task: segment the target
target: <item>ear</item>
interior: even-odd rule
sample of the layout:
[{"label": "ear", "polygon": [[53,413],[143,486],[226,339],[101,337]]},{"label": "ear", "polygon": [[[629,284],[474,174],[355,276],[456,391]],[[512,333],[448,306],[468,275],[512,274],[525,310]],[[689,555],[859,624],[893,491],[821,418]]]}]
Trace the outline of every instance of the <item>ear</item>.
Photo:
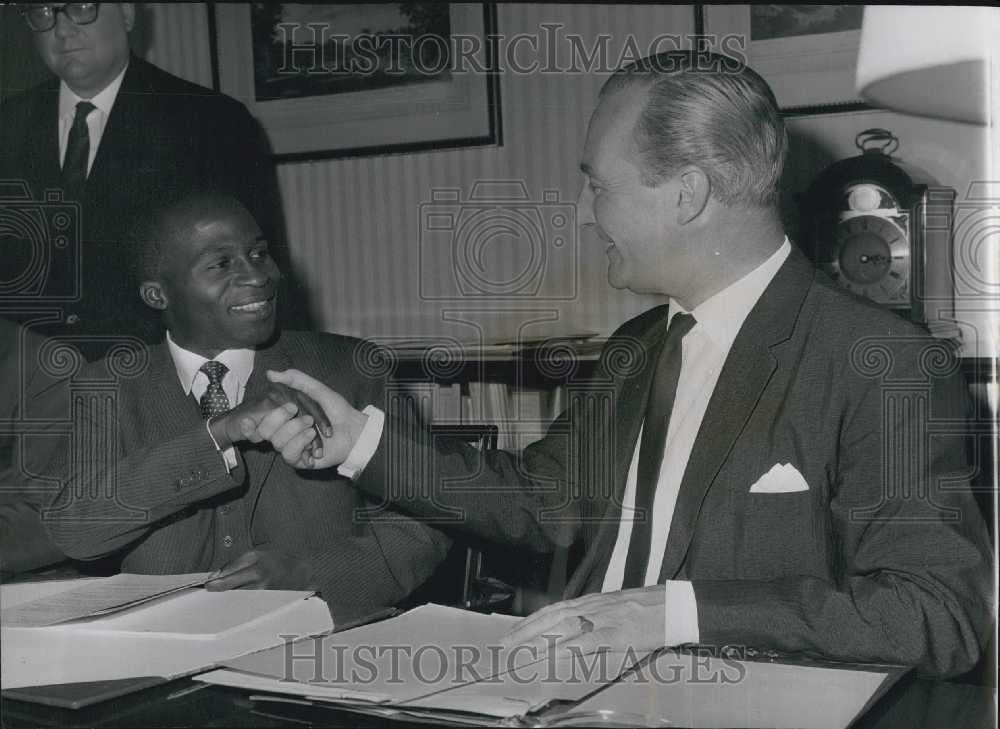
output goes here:
[{"label": "ear", "polygon": [[145,304],[150,307],[164,312],[168,307],[168,298],[165,289],[159,281],[151,280],[141,282],[139,289],[140,296]]},{"label": "ear", "polygon": [[135,23],[135,7],[133,3],[119,3],[122,14],[126,31],[131,32]]},{"label": "ear", "polygon": [[678,176],[677,220],[678,224],[686,224],[697,218],[705,208],[711,194],[711,184],[706,174],[700,168],[692,166],[682,170]]}]

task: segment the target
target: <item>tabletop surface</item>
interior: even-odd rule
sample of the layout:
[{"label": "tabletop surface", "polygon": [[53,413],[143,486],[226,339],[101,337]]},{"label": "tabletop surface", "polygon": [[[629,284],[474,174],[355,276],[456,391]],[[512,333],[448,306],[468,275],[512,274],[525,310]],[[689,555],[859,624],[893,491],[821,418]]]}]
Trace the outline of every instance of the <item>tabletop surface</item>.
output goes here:
[{"label": "tabletop surface", "polygon": [[[5,729],[24,727],[147,727],[151,729],[180,726],[203,727],[327,726],[332,727],[361,726],[386,726],[386,720],[333,709],[268,702],[252,702],[246,692],[180,679],[167,684],[75,711],[4,699],[0,705],[0,722]],[[959,683],[932,681],[904,675],[854,726],[863,729],[991,729],[996,726],[996,694],[993,688]]]}]

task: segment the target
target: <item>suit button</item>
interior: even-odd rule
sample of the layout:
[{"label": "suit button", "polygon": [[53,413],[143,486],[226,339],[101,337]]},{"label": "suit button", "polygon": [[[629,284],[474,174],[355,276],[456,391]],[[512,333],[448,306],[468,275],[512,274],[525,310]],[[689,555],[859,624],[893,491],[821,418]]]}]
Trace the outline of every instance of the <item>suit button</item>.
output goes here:
[{"label": "suit button", "polygon": [[66,317],[66,324],[71,325],[77,324],[81,318],[76,314],[71,314]]},{"label": "suit button", "polygon": [[228,535],[223,538],[223,544],[227,549],[233,547],[234,539]]},{"label": "suit button", "polygon": [[229,505],[225,505],[220,508],[220,510],[221,514],[226,515],[228,515],[231,511],[231,506]]}]

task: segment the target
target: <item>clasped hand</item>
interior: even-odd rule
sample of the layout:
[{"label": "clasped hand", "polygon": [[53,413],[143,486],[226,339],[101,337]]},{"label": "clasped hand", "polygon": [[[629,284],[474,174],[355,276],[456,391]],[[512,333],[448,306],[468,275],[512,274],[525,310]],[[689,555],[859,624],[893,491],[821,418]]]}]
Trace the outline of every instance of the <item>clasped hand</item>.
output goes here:
[{"label": "clasped hand", "polygon": [[322,441],[319,434],[332,435],[332,426],[319,404],[307,394],[278,382],[269,382],[265,391],[257,397],[245,399],[243,403],[212,420],[210,424],[212,434],[220,448],[225,449],[240,441],[261,442],[266,439],[258,433],[262,428],[266,431],[274,428],[274,423],[283,423],[295,416],[304,429],[308,429],[310,436],[302,449],[311,458],[322,458]]},{"label": "clasped hand", "polygon": [[[288,464],[300,469],[321,469],[339,465],[344,462],[360,436],[367,419],[365,414],[357,410],[340,395],[319,381],[295,369],[290,369],[282,372],[268,371],[267,378],[273,385],[296,393],[321,412],[323,420],[311,409],[301,413],[296,409],[289,407],[277,408],[255,424],[247,438],[256,442],[268,440]],[[314,422],[328,426],[319,428],[320,441],[316,443],[316,432],[313,428]]]}]

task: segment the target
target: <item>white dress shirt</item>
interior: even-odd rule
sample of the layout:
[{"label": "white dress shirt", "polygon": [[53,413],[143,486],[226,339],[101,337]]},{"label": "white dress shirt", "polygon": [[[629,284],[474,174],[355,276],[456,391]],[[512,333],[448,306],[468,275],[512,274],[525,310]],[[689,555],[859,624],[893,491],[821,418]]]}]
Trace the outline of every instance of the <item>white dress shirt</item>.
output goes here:
[{"label": "white dress shirt", "polygon": [[58,108],[59,118],[59,158],[61,167],[64,161],[69,133],[75,117],[77,104],[81,101],[88,101],[96,107],[87,117],[90,144],[87,167],[88,175],[93,164],[112,108],[118,95],[127,66],[106,88],[92,98],[84,99],[76,95],[64,81],[60,83]]},{"label": "white dress shirt", "polygon": [[[682,362],[652,509],[653,530],[644,586],[657,584],[681,482],[707,407],[734,340],[748,315],[790,253],[790,244],[787,237],[777,251],[753,271],[688,312],[674,300],[670,301],[670,319],[678,313],[690,313],[697,321],[682,341]],[[692,586],[688,581],[667,581],[666,645],[699,642],[696,602]],[[627,477],[621,520],[615,545],[602,588],[603,593],[622,589],[625,565],[632,530],[641,435],[640,431]]]},{"label": "white dress shirt", "polygon": [[[697,321],[682,341],[682,363],[653,505],[653,531],[649,560],[644,585],[657,584],[680,484],[704,415],[734,340],[747,317],[790,253],[791,247],[786,236],[781,246],[758,267],[690,312]],[[696,600],[691,582],[678,580],[665,582],[665,646],[699,642]],[[603,592],[621,591],[634,511],[638,459],[641,440],[640,432],[628,473],[619,532],[602,588]],[[352,458],[362,451],[369,453],[362,463],[367,463],[382,433],[382,423],[370,418],[351,454]],[[670,316],[685,311],[676,301],[670,300]],[[364,411],[377,413],[380,421],[383,413],[370,406]]]},{"label": "white dress shirt", "polygon": [[[373,406],[367,406],[363,412],[369,417],[357,442],[345,460],[337,469],[341,476],[357,479],[377,449],[384,421],[384,413]],[[231,349],[222,352],[213,359],[227,366],[228,370],[222,379],[222,387],[232,409],[243,402],[247,385],[253,370],[255,358],[255,349]],[[168,331],[166,338],[169,351],[185,395],[193,395],[196,401],[200,401],[209,384],[208,376],[200,369],[209,359],[176,345]],[[231,472],[239,464],[233,446],[221,451],[227,470]]]}]

